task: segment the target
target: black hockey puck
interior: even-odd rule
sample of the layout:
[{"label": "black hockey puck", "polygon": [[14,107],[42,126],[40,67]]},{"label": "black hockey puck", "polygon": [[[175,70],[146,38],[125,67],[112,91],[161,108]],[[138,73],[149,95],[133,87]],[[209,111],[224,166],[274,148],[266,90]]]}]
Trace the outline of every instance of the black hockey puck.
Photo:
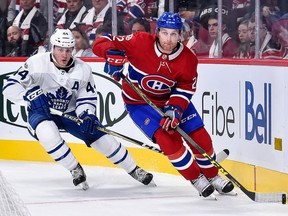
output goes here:
[{"label": "black hockey puck", "polygon": [[287,197],[286,199],[286,194],[282,194],[282,204],[286,204],[286,201]]}]

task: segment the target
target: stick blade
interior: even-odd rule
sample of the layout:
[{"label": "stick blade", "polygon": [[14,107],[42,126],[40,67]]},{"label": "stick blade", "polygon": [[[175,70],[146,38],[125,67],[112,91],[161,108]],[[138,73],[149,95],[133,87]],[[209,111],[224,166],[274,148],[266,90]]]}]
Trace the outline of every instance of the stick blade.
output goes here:
[{"label": "stick blade", "polygon": [[255,200],[253,201],[266,203],[269,202],[281,202],[282,204],[286,204],[287,194],[286,192],[275,192],[271,193],[267,192],[261,192],[257,193],[256,191],[255,196]]},{"label": "stick blade", "polygon": [[223,150],[218,153],[217,152],[216,161],[219,163],[225,160],[229,155],[229,150],[227,149],[225,149]]}]

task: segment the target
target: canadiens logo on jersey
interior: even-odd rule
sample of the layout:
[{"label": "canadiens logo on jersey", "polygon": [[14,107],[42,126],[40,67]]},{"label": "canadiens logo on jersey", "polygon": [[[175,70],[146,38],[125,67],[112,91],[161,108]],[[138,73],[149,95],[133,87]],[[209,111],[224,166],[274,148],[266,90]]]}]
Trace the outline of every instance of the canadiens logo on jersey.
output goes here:
[{"label": "canadiens logo on jersey", "polygon": [[72,95],[68,95],[68,92],[66,88],[62,87],[61,87],[57,90],[56,90],[55,94],[49,93],[47,93],[47,95],[49,102],[50,106],[54,109],[56,109],[62,111],[66,111],[69,103],[72,97]]},{"label": "canadiens logo on jersey", "polygon": [[143,77],[143,79],[141,81],[141,85],[144,90],[151,93],[160,95],[170,93],[172,89],[175,85],[175,82],[162,76],[158,75],[150,75]]}]

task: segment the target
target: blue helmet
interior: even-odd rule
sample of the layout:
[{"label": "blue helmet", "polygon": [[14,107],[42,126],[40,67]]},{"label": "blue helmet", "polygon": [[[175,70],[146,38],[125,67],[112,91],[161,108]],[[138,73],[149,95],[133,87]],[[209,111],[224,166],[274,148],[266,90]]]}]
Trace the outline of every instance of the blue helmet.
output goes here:
[{"label": "blue helmet", "polygon": [[158,28],[162,28],[177,29],[181,31],[183,24],[181,19],[178,13],[165,12],[158,18],[157,22],[157,26]]}]

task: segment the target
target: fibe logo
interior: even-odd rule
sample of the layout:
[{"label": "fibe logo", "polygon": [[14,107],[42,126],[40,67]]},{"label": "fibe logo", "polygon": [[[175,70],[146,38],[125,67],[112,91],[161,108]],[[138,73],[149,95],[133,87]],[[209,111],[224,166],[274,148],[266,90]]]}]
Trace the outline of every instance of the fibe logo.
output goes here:
[{"label": "fibe logo", "polygon": [[260,99],[261,103],[258,102],[258,104],[254,101],[258,101],[259,97],[258,90],[256,93],[254,90],[253,84],[247,80],[245,83],[245,140],[252,140],[255,136],[258,143],[271,144],[271,83],[264,83],[263,96],[263,101]]}]

